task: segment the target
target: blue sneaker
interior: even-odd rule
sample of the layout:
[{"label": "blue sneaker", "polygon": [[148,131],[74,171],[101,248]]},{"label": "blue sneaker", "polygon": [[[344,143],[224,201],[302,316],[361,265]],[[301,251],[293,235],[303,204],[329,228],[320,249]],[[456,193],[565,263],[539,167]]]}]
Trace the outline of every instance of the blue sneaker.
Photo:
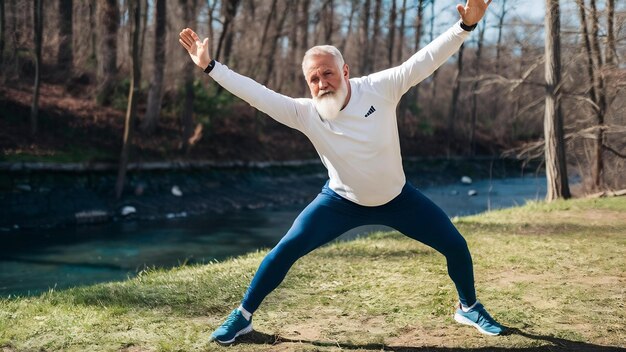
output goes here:
[{"label": "blue sneaker", "polygon": [[505,328],[492,318],[480,302],[476,302],[467,312],[464,312],[459,305],[454,315],[454,319],[459,323],[472,326],[478,329],[481,333],[494,336],[499,335],[504,332]]},{"label": "blue sneaker", "polygon": [[221,344],[230,344],[234,342],[237,337],[248,333],[253,330],[252,321],[252,316],[248,322],[238,309],[234,309],[230,314],[222,325],[213,332],[210,338],[211,341],[215,341]]}]

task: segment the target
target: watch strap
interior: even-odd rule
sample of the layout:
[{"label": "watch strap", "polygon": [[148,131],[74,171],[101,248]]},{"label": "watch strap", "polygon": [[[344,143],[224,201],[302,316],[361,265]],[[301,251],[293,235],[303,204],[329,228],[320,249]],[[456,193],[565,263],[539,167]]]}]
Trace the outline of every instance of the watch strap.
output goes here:
[{"label": "watch strap", "polygon": [[473,25],[469,26],[463,23],[463,21],[460,21],[460,27],[464,30],[470,32],[468,31],[473,31],[477,26],[478,23],[477,23]]},{"label": "watch strap", "polygon": [[213,58],[208,65],[204,70],[205,73],[208,74],[211,72],[215,65],[215,61]]}]

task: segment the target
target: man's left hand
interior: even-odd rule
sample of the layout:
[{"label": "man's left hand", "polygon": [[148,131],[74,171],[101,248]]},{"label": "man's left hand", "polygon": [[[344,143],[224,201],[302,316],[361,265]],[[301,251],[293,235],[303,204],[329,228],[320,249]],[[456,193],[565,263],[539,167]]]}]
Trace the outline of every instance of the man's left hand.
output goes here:
[{"label": "man's left hand", "polygon": [[472,26],[480,21],[484,15],[488,7],[492,0],[487,0],[485,3],[485,0],[468,0],[465,6],[460,4],[456,6],[459,13],[464,24],[468,26]]}]

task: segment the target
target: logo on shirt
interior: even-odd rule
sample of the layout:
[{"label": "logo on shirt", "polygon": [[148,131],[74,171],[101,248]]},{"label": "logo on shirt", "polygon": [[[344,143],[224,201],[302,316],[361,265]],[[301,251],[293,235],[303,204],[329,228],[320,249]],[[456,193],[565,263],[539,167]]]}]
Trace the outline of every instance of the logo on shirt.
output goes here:
[{"label": "logo on shirt", "polygon": [[364,116],[365,117],[367,117],[374,113],[376,111],[374,107],[372,106],[371,106],[368,111]]}]

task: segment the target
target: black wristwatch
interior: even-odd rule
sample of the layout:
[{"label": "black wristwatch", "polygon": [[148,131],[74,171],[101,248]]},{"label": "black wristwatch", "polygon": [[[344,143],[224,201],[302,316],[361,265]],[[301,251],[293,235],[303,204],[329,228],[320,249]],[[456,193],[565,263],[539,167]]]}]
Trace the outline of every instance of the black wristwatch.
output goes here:
[{"label": "black wristwatch", "polygon": [[215,61],[213,58],[208,65],[204,70],[205,73],[208,74],[209,74],[214,67],[215,65]]},{"label": "black wristwatch", "polygon": [[471,26],[469,26],[463,23],[463,21],[460,21],[460,25],[463,30],[470,32],[474,30],[477,26],[478,23],[475,24]]}]

